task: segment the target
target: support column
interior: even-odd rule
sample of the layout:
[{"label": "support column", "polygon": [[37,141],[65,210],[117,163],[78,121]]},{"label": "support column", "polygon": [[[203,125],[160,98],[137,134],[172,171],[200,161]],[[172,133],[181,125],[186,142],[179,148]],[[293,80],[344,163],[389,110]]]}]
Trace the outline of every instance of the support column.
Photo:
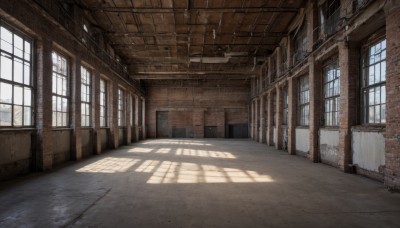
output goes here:
[{"label": "support column", "polygon": [[358,89],[359,73],[359,60],[360,56],[358,47],[350,47],[347,42],[343,41],[339,43],[339,55],[340,77],[340,96],[339,137],[339,165],[342,171],[350,173],[351,169],[348,165],[352,163],[351,140],[351,127],[357,124],[358,112],[357,102],[357,99],[359,95]]},{"label": "support column", "polygon": [[400,66],[400,1],[392,0],[388,0],[385,7],[386,18],[387,60],[386,70],[387,74],[386,81],[386,90],[387,97],[386,104],[387,110],[386,137],[385,141],[386,145],[386,150],[385,157],[386,163],[385,176],[384,178],[386,186],[393,189],[400,190]]},{"label": "support column", "polygon": [[91,96],[92,104],[91,108],[92,114],[92,119],[93,133],[94,153],[96,154],[100,154],[101,152],[101,139],[99,131],[100,131],[100,95],[99,97],[100,91],[100,73],[96,71],[94,71],[92,75],[92,81]]},{"label": "support column", "polygon": [[146,99],[142,98],[142,132],[143,136],[142,136],[145,141],[146,137],[146,125],[145,118],[146,120],[145,116],[146,112],[144,111],[146,110],[145,107],[145,100]]},{"label": "support column", "polygon": [[288,93],[289,98],[288,105],[288,153],[292,155],[296,155],[296,139],[295,135],[297,123],[297,104],[298,94],[297,89],[298,87],[297,78],[289,78]]},{"label": "support column", "polygon": [[322,103],[321,96],[322,98],[321,89],[321,83],[322,76],[320,67],[317,65],[313,56],[309,56],[309,77],[310,99],[310,117],[309,121],[310,139],[310,146],[309,159],[314,162],[320,162],[319,153],[319,132],[321,116],[321,111]]},{"label": "support column", "polygon": [[273,93],[271,90],[268,94],[268,120],[267,139],[268,142],[266,143],[270,146],[272,146],[274,145],[273,140],[273,130],[274,132],[273,125]]},{"label": "support column", "polygon": [[81,62],[80,57],[76,56],[72,65],[71,84],[71,106],[70,125],[72,129],[71,146],[71,158],[74,160],[81,160],[82,158],[81,123]]},{"label": "support column", "polygon": [[52,67],[52,43],[48,40],[37,41],[37,79],[36,83],[37,87],[36,106],[36,133],[37,141],[35,169],[43,171],[51,169],[53,164],[53,141],[52,137],[53,133],[52,128],[52,98],[51,94],[52,88]]},{"label": "support column", "polygon": [[275,118],[276,128],[276,141],[275,148],[278,149],[282,149],[283,141],[282,132],[283,112],[283,104],[282,100],[283,94],[282,90],[280,87],[276,86],[276,114]]},{"label": "support column", "polygon": [[263,95],[261,95],[260,100],[260,123],[259,138],[259,142],[261,143],[265,143],[265,110],[265,96]]}]

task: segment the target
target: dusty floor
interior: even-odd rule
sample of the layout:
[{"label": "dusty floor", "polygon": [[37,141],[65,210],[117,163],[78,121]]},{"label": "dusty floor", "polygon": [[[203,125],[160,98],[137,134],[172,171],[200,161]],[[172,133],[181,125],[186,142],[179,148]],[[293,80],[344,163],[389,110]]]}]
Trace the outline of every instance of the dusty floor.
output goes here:
[{"label": "dusty floor", "polygon": [[51,173],[37,174],[0,184],[0,227],[194,227],[362,227],[400,227],[400,194],[389,193],[382,184],[356,175],[345,174],[334,168],[321,164],[314,164],[304,158],[290,155],[248,140],[169,140],[149,140],[128,146],[58,169]]}]

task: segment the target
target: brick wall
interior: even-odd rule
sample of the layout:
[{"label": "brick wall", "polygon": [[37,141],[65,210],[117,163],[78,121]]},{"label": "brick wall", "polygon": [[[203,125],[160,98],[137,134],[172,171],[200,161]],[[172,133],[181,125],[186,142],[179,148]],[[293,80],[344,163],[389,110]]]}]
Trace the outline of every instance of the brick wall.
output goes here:
[{"label": "brick wall", "polygon": [[[35,126],[36,130],[32,138],[32,147],[31,170],[50,170],[57,159],[54,153],[55,147],[53,140],[55,133],[52,124],[52,51],[56,50],[62,53],[69,61],[70,72],[69,77],[70,95],[69,124],[63,131],[67,132],[67,137],[60,139],[72,148],[67,157],[74,160],[82,159],[82,147],[94,149],[89,154],[101,153],[101,145],[99,133],[98,97],[98,90],[100,75],[108,78],[110,93],[118,86],[122,86],[127,93],[142,95],[141,91],[124,76],[113,71],[110,66],[100,60],[95,54],[88,50],[87,46],[70,32],[78,29],[82,29],[79,23],[73,24],[77,26],[67,30],[50,17],[32,1],[23,0],[19,1],[4,0],[0,2],[0,15],[3,20],[32,38],[34,42],[33,54],[35,59],[33,77],[35,88]],[[82,145],[81,136],[80,83],[81,65],[85,65],[90,71],[92,75],[92,127],[88,131],[91,145]],[[113,128],[117,127],[114,110],[116,102],[115,94],[108,99],[109,120],[108,126],[113,135],[109,137],[112,147],[118,147],[118,131]],[[84,14],[78,6],[74,8],[74,19],[80,21]],[[12,151],[12,148],[5,148]]]},{"label": "brick wall", "polygon": [[149,85],[147,88],[147,108],[148,132],[148,137],[152,138],[156,138],[156,111],[169,111],[169,116],[173,116],[179,113],[179,118],[170,119],[168,124],[170,129],[178,123],[183,121],[185,126],[190,126],[193,130],[193,137],[204,137],[204,126],[217,126],[218,130],[218,137],[225,137],[225,127],[229,124],[233,124],[248,123],[248,111],[247,104],[249,97],[250,88],[248,84],[229,85],[229,84],[219,86],[217,81],[213,81],[203,82],[197,86],[189,85],[175,86],[176,81],[171,81],[169,85]]},{"label": "brick wall", "polygon": [[400,190],[400,2],[392,0],[387,2],[386,11],[387,16],[386,20],[387,56],[387,80],[386,84],[387,96],[387,113],[386,136],[386,162],[385,183],[388,187]]}]

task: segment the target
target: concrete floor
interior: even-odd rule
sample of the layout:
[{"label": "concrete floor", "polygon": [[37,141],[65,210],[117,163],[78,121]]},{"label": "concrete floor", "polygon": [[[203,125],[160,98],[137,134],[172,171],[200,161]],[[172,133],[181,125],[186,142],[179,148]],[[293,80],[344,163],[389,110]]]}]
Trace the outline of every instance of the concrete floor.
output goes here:
[{"label": "concrete floor", "polygon": [[389,193],[382,184],[359,176],[341,173],[338,169],[321,164],[314,164],[300,156],[291,156],[261,144],[246,140],[174,140],[149,140],[127,146],[77,163],[73,163],[49,173],[37,174],[2,183],[0,187],[0,227],[249,227],[375,227],[400,227],[400,194]]}]

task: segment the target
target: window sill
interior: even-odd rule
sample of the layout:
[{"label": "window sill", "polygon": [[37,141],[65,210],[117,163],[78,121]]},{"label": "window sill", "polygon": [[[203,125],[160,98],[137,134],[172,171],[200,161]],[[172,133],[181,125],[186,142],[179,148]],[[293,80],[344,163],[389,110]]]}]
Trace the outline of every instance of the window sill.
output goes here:
[{"label": "window sill", "polygon": [[10,128],[6,127],[4,128],[0,128],[0,132],[5,132],[20,131],[34,131],[37,129],[35,128]]},{"label": "window sill", "polygon": [[323,126],[325,127],[321,127],[320,130],[331,131],[339,131],[339,127],[337,126]]},{"label": "window sill", "polygon": [[357,126],[353,126],[351,129],[352,132],[384,132],[386,131],[386,125],[359,125]]},{"label": "window sill", "polygon": [[296,129],[309,129],[309,126],[296,126]]},{"label": "window sill", "polygon": [[52,130],[57,131],[74,130],[72,128],[64,127],[53,127]]}]

